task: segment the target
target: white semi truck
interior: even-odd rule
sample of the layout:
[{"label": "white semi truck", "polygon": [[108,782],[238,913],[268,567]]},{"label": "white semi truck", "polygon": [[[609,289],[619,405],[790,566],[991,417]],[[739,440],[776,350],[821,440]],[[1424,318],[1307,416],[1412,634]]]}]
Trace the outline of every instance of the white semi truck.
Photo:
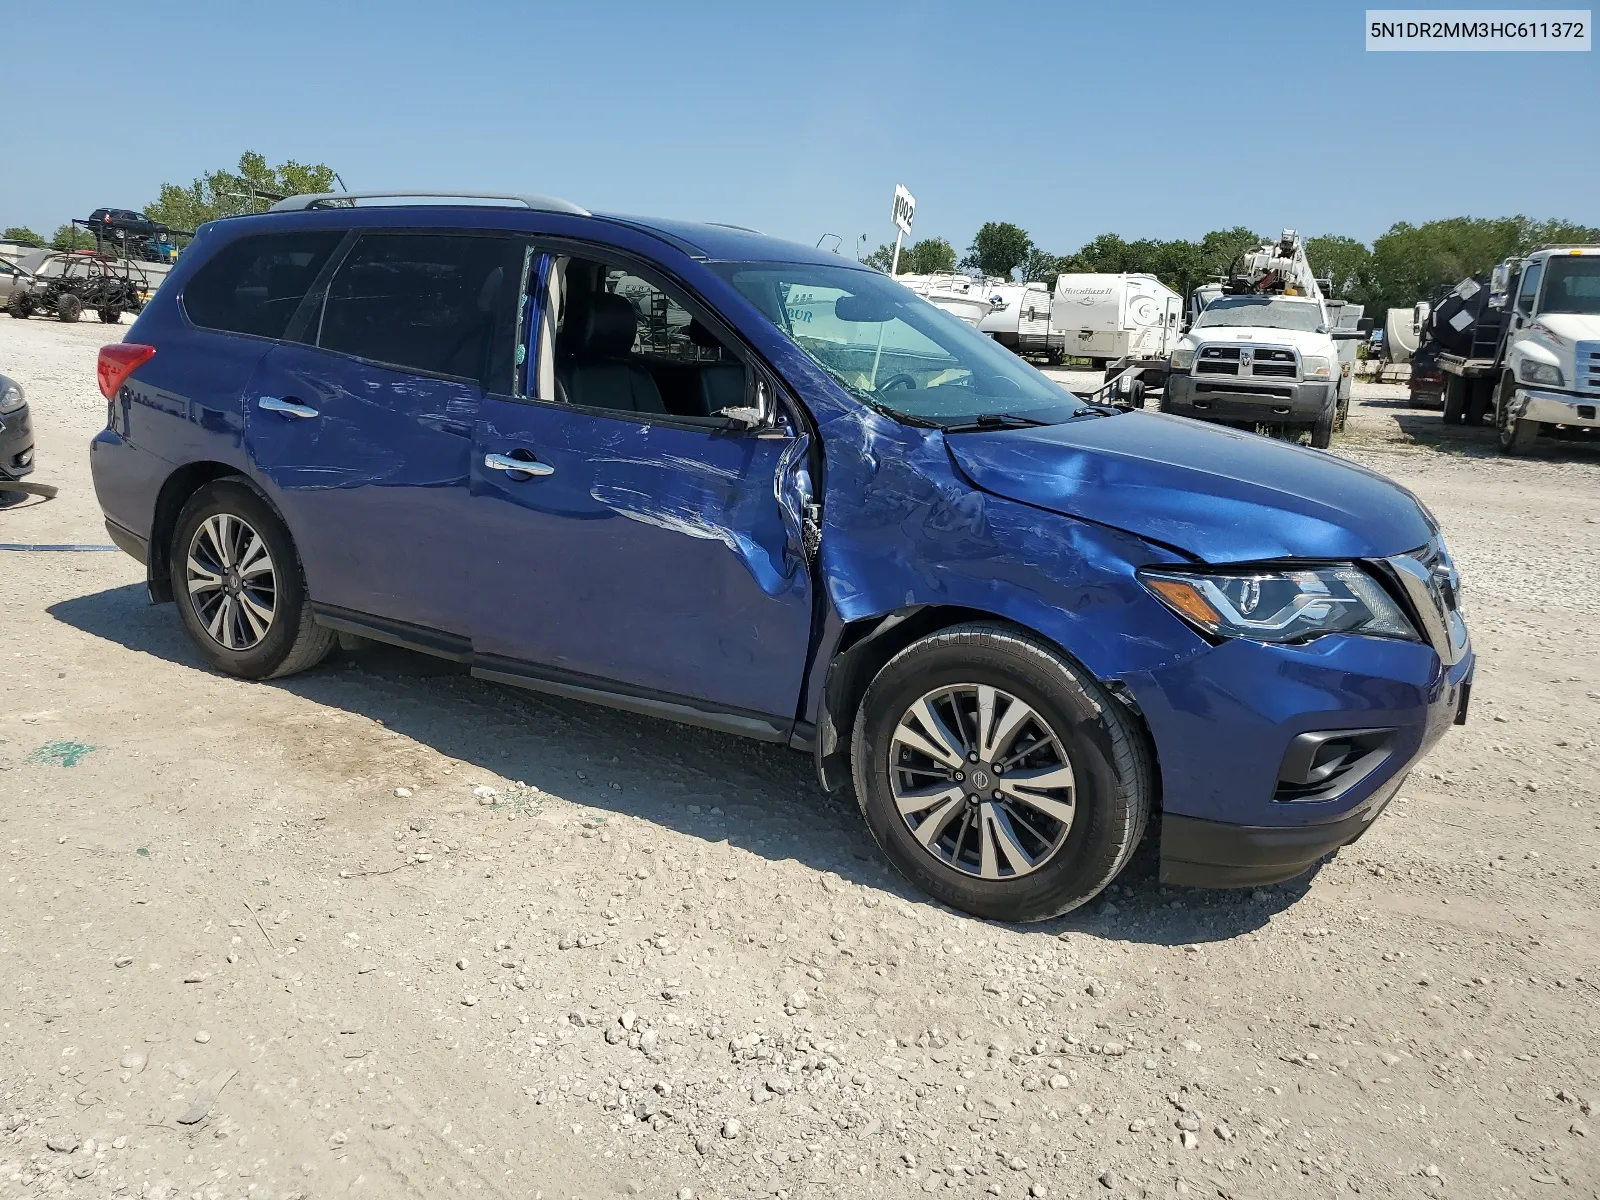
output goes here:
[{"label": "white semi truck", "polygon": [[1348,409],[1356,345],[1371,329],[1358,307],[1328,302],[1307,261],[1302,240],[1294,230],[1284,230],[1279,240],[1241,255],[1222,291],[1203,306],[1173,351],[1161,411],[1253,429],[1298,433],[1309,430],[1312,446],[1326,448]]},{"label": "white semi truck", "polygon": [[1600,245],[1546,247],[1499,264],[1491,276],[1489,309],[1476,328],[1469,354],[1440,353],[1439,366],[1445,375],[1445,421],[1478,421],[1487,410],[1493,413],[1502,450],[1513,455],[1532,450],[1541,432],[1560,426],[1573,430],[1600,430],[1600,252]]}]

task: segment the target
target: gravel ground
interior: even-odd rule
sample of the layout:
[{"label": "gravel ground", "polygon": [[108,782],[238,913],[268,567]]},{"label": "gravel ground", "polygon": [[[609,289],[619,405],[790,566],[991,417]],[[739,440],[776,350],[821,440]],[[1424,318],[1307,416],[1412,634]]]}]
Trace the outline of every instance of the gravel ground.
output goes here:
[{"label": "gravel ground", "polygon": [[[806,758],[771,747],[501,688],[397,650],[359,651],[277,684],[238,683],[203,670],[170,609],[146,604],[140,567],[119,553],[0,553],[0,883],[0,1196],[284,1197],[353,1196],[960,1197],[1599,1196],[1600,821],[1596,780],[1600,661],[1591,604],[1600,587],[1600,447],[1557,444],[1524,461],[1499,457],[1487,429],[1450,432],[1392,387],[1363,384],[1341,452],[1404,481],[1439,515],[1463,569],[1480,660],[1471,724],[1449,733],[1367,837],[1301,880],[1248,893],[1160,887],[1151,840],[1106,897],[1068,918],[1025,928],[979,922],[928,903],[884,867],[851,805],[819,797]],[[39,480],[61,484],[61,498],[0,512],[0,541],[104,543],[84,448],[104,416],[92,369],[102,327],[0,318],[0,367],[28,389],[39,439]]]}]

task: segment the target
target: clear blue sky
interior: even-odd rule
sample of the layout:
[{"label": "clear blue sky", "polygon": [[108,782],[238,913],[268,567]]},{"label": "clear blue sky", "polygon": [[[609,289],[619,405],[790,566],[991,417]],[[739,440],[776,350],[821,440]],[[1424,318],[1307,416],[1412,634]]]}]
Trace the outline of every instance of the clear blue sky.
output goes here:
[{"label": "clear blue sky", "polygon": [[6,5],[5,117],[0,118],[0,225],[25,224],[45,233],[97,206],[142,207],[165,180],[185,182],[250,150],[334,166],[350,186],[550,191],[595,209],[734,222],[810,243],[826,232],[887,242],[892,186],[903,181],[918,197],[916,236],[945,235],[961,250],[984,219],[1016,221],[1043,247],[1063,254],[1100,232],[1170,238],[1235,224],[1372,238],[1397,220],[1520,213],[1600,223],[1600,61],[1595,53],[1401,54],[1363,51],[1364,6],[1346,3],[873,3],[517,3],[359,3],[25,4]]}]

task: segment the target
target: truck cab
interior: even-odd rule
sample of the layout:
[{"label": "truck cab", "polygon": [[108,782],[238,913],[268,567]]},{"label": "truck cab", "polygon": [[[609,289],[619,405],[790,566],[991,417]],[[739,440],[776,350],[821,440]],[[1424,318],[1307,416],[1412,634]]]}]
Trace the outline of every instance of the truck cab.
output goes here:
[{"label": "truck cab", "polygon": [[1600,246],[1549,247],[1495,268],[1490,292],[1504,294],[1509,309],[1494,408],[1502,448],[1510,453],[1526,452],[1546,426],[1600,429]]}]

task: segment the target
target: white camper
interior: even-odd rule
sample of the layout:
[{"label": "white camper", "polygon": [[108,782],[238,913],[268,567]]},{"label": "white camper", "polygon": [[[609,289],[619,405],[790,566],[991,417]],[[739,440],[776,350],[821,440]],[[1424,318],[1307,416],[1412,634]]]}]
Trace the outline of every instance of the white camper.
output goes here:
[{"label": "white camper", "polygon": [[1047,285],[1041,282],[1024,283],[1002,283],[992,289],[990,297],[991,310],[979,323],[979,330],[1018,354],[1043,353],[1052,349],[1050,334],[1051,294]]},{"label": "white camper", "polygon": [[1183,299],[1151,275],[1130,273],[1114,274],[1080,273],[1060,275],[1056,281],[1051,310],[1051,334],[1064,342],[1064,354],[1090,358],[1097,370],[1114,360],[1164,358],[1179,338]]}]

